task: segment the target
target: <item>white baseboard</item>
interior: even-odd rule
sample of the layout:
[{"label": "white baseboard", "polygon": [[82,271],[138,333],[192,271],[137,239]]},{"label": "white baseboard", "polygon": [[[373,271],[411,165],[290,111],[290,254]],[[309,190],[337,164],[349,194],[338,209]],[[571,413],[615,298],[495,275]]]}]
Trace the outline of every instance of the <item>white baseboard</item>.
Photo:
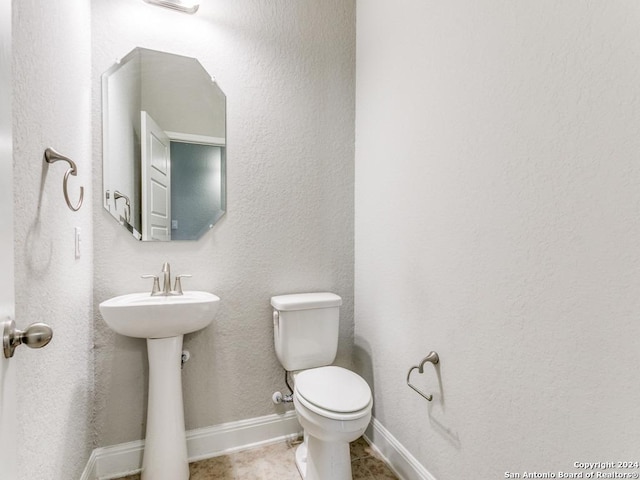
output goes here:
[{"label": "white baseboard", "polygon": [[302,428],[298,421],[295,411],[291,410],[282,415],[276,414],[228,423],[216,426],[188,431],[187,441],[189,461],[192,462],[259,446],[278,442],[297,437],[302,434]]},{"label": "white baseboard", "polygon": [[[302,430],[293,410],[281,415],[276,414],[187,431],[187,447],[190,462],[202,460],[237,451],[277,442],[300,435]],[[109,480],[141,472],[144,441],[139,440],[122,444],[95,449],[92,453],[80,480]],[[373,418],[364,437],[382,457],[401,480],[436,480],[377,419]]]},{"label": "white baseboard", "polygon": [[382,456],[393,471],[402,480],[436,480],[434,476],[424,468],[398,440],[376,419],[373,418],[365,434],[365,438],[370,445]]},{"label": "white baseboard", "polygon": [[[282,441],[287,438],[298,436],[302,430],[298,422],[294,411],[290,411],[282,415],[276,414],[204,428],[187,431],[187,447],[190,462],[196,461],[266,444]],[[80,480],[107,480],[141,472],[144,442],[140,440],[127,443],[95,449],[92,453]]]}]

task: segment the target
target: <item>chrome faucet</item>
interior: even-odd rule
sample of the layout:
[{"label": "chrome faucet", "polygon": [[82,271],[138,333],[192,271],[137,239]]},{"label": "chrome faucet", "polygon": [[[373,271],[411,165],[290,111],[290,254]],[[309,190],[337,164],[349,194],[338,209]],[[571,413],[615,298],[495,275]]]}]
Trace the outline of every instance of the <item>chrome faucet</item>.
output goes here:
[{"label": "chrome faucet", "polygon": [[168,296],[183,295],[183,292],[181,284],[181,278],[188,278],[193,275],[187,274],[181,274],[176,276],[173,290],[171,287],[171,281],[170,264],[166,261],[162,267],[161,273],[163,278],[163,286],[161,291],[160,286],[159,275],[145,274],[140,277],[145,278],[151,278],[154,280],[152,289],[151,296]]},{"label": "chrome faucet", "polygon": [[162,295],[172,295],[171,286],[171,278],[170,265],[167,261],[163,265],[161,272],[163,275],[163,288]]}]

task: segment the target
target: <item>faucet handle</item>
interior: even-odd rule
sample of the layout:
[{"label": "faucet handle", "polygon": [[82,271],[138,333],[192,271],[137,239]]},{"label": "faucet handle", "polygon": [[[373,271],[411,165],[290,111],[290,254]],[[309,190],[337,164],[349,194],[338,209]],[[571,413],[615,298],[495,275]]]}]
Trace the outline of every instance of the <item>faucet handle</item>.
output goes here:
[{"label": "faucet handle", "polygon": [[153,285],[151,295],[154,296],[160,294],[159,278],[157,275],[149,274],[140,275],[142,279],[153,278]]},{"label": "faucet handle", "polygon": [[190,274],[180,274],[175,277],[175,282],[173,290],[173,294],[174,293],[178,295],[182,295],[183,293],[181,282],[181,278],[190,278],[193,276]]}]

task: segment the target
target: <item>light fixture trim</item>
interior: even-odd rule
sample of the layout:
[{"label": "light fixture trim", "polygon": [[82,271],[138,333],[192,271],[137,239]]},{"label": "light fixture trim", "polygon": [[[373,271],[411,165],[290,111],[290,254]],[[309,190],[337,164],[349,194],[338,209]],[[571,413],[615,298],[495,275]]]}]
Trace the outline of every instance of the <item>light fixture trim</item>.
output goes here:
[{"label": "light fixture trim", "polygon": [[199,4],[197,1],[181,0],[143,0],[150,4],[161,6],[175,10],[185,13],[192,14],[196,13],[199,8]]}]

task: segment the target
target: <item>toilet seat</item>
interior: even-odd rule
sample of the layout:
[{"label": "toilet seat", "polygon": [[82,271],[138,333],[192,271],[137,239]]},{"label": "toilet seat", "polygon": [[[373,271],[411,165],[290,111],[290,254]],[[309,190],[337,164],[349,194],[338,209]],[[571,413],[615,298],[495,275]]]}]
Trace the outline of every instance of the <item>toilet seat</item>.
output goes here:
[{"label": "toilet seat", "polygon": [[295,376],[295,395],[301,404],[313,412],[324,417],[337,420],[353,420],[369,415],[372,404],[372,397],[370,387],[364,379],[352,371],[336,366],[327,366],[302,371]]}]

